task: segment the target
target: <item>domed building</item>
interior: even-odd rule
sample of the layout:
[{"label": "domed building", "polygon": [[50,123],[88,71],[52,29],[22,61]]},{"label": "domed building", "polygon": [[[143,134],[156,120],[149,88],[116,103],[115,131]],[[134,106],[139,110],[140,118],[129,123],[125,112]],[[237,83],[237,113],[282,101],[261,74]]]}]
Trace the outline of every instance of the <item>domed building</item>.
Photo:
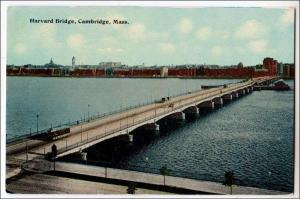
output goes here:
[{"label": "domed building", "polygon": [[243,68],[243,63],[241,62],[239,62],[237,66],[239,68]]}]

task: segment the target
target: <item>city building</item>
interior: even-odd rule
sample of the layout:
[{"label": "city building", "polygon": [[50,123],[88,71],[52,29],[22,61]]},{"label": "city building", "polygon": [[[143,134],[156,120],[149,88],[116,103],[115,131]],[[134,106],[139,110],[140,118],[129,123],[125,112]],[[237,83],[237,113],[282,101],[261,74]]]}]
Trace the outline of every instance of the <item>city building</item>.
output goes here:
[{"label": "city building", "polygon": [[263,67],[269,71],[269,75],[276,75],[277,73],[277,60],[272,59],[274,58],[266,57],[268,58],[264,58],[263,63]]},{"label": "city building", "polygon": [[279,76],[283,76],[283,62],[282,64],[281,62],[277,64],[277,73]]},{"label": "city building", "polygon": [[75,68],[75,64],[76,66],[75,61],[75,57],[73,55],[72,60],[72,68]]},{"label": "city building", "polygon": [[295,66],[294,64],[286,63],[287,64],[283,64],[283,72],[282,77],[285,78],[294,78],[295,76]]},{"label": "city building", "polygon": [[100,62],[99,64],[99,68],[110,68],[121,67],[122,66],[121,62]]},{"label": "city building", "polygon": [[168,68],[166,67],[161,67],[161,75],[160,73],[161,77],[167,77],[168,75]]}]

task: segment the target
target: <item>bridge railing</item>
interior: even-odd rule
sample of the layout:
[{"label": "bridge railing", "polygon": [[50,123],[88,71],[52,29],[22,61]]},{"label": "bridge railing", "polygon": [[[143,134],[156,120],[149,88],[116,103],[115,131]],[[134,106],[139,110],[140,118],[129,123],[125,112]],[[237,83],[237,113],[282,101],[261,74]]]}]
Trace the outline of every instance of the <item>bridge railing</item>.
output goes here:
[{"label": "bridge railing", "polygon": [[[121,113],[129,110],[141,107],[155,103],[159,102],[161,100],[155,98],[155,99],[147,101],[146,102],[135,105],[128,106],[120,109],[115,110],[101,114],[98,113],[89,117],[84,117],[74,121],[70,122],[70,121],[53,126],[37,131],[31,131],[31,130],[27,133],[9,138],[6,139],[6,143],[9,143],[28,138],[41,134],[48,132],[50,128],[59,128],[65,126],[69,126],[69,127],[85,123],[87,123],[103,118],[113,115],[117,113]],[[168,96],[172,98],[185,95],[188,93],[184,92],[179,94]],[[201,90],[197,89],[192,91],[190,92],[197,92]]]},{"label": "bridge railing", "polygon": [[[157,99],[152,100],[148,101],[150,102],[146,102],[135,105],[130,106],[120,109],[116,110],[106,113],[93,115],[89,117],[84,117],[75,121],[63,123],[49,128],[45,128],[45,129],[33,132],[30,129],[30,132],[26,134],[16,136],[9,138],[6,139],[6,143],[9,143],[28,138],[41,134],[46,133],[52,128],[60,128],[66,126],[70,126],[69,127],[81,124],[87,123],[116,114],[116,113],[120,113],[133,109],[156,103],[161,100]],[[180,93],[169,97],[174,98],[181,96],[184,96],[188,94],[190,95],[186,97],[192,98],[195,94],[196,96],[200,91],[205,92],[210,92],[215,89],[209,89],[205,91],[201,89],[194,89],[196,90]],[[233,83],[228,83],[229,87],[235,86],[236,84],[244,82],[245,81],[239,81],[241,82]]]},{"label": "bridge railing", "polygon": [[[105,137],[110,135],[124,130],[131,127],[135,126],[135,125],[155,118],[165,114],[174,110],[174,108],[167,108],[167,109],[153,116],[146,117],[138,120],[136,120],[131,123],[127,123],[124,125],[121,124],[120,127],[108,131],[107,132],[105,128],[105,133],[100,135],[99,135],[89,138],[88,137],[84,140],[80,142],[76,143],[72,145],[67,146],[59,150],[58,154],[60,154],[72,149],[77,148],[84,145],[97,140]],[[212,91],[208,93],[203,97],[202,96],[202,100],[204,100],[211,97],[211,96],[219,93],[221,91],[219,90],[215,90],[217,91]],[[249,84],[247,81],[246,83],[242,83],[242,85],[233,85],[233,87],[231,88],[226,89],[228,90],[232,90],[244,87]],[[175,108],[177,109],[181,108],[195,102],[200,99],[195,99],[194,101],[187,103],[181,104]],[[192,96],[188,98],[193,98],[193,96]]]},{"label": "bridge railing", "polygon": [[[72,149],[77,148],[84,145],[97,140],[111,135],[118,132],[125,130],[134,126],[140,123],[145,122],[149,120],[155,119],[155,118],[163,115],[174,110],[170,109],[170,110],[167,109],[166,109],[161,112],[156,114],[157,115],[145,117],[137,120],[133,120],[133,121],[122,125],[122,124],[117,128],[106,131],[106,128],[104,134],[99,135],[92,137],[89,138],[88,136],[82,141],[65,147],[58,150],[58,154],[60,154]],[[182,106],[184,106],[183,104]]]},{"label": "bridge railing", "polygon": [[[97,140],[105,137],[110,135],[121,131],[134,126],[137,124],[144,122],[148,120],[154,119],[169,112],[173,111],[173,109],[169,110],[168,109],[153,116],[146,117],[138,120],[133,121],[132,123],[128,123],[124,125],[120,125],[120,127],[107,131],[103,134],[88,138],[88,134],[87,137],[84,141],[83,141],[76,143],[72,145],[67,146],[61,149],[60,149],[58,153],[60,154],[72,149],[77,148],[84,145]],[[175,108],[180,108],[186,106],[186,104],[180,104],[180,105]]]}]

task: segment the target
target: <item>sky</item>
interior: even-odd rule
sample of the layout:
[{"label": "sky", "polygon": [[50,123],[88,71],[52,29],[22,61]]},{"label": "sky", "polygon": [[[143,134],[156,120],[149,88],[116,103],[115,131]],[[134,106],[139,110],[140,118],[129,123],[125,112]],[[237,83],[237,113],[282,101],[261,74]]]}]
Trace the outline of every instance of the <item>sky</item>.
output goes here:
[{"label": "sky", "polygon": [[[49,62],[51,57],[56,64],[71,65],[71,57],[76,56],[76,64],[98,64],[99,62],[114,61],[130,65],[168,65],[191,64],[204,64],[235,65],[241,62],[246,66],[261,64],[264,57],[273,57],[280,62],[289,63],[294,63],[294,14],[293,9],[264,8],[171,8],[139,7],[49,7],[30,6],[25,7],[9,7],[7,17],[7,63],[16,65],[29,64],[44,64]],[[80,19],[127,20],[129,24],[118,25],[80,24],[54,24],[30,23],[30,18],[39,19],[72,19],[76,21]]]}]

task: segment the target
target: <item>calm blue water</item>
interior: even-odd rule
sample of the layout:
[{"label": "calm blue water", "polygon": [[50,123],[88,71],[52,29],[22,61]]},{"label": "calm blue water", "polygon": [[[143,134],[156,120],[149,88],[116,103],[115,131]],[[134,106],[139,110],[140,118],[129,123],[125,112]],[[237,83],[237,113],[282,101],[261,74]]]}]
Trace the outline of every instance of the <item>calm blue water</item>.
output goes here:
[{"label": "calm blue water", "polygon": [[223,182],[225,171],[233,170],[237,179],[235,183],[243,185],[286,191],[293,191],[293,145],[294,127],[293,123],[294,119],[293,104],[294,96],[293,91],[284,92],[266,91],[257,91],[205,116],[199,118],[192,122],[187,123],[172,131],[166,136],[160,136],[159,139],[154,139],[138,151],[122,159],[122,168],[126,168],[159,173],[158,169],[165,165],[172,170],[171,174],[185,177]]},{"label": "calm blue water", "polygon": [[9,138],[29,132],[30,128],[36,132],[37,120],[36,115],[39,114],[38,124],[40,129],[50,128],[51,124],[54,126],[78,120],[88,116],[106,113],[117,110],[123,109],[130,106],[146,103],[165,96],[170,96],[195,90],[201,89],[201,85],[212,85],[240,81],[238,80],[197,80],[175,79],[119,79],[111,78],[107,79],[97,78],[57,78],[23,77],[7,77],[7,137]]},{"label": "calm blue water", "polygon": [[[225,171],[234,170],[237,184],[287,191],[292,191],[293,183],[293,162],[294,90],[285,92],[267,91],[256,91],[229,104],[220,109],[214,111],[191,122],[187,122],[152,139],[129,154],[119,158],[119,167],[158,173],[160,168],[165,165],[171,169],[171,175],[216,181],[222,181]],[[142,103],[168,95],[174,95],[188,91],[199,89],[203,85],[222,84],[238,80],[195,80],[173,79],[91,79],[57,78],[7,77],[7,136],[11,137],[26,132],[30,128],[36,129],[36,113],[40,114],[39,125],[46,128],[61,121],[76,120],[87,115],[88,111],[92,114],[107,112],[138,103]],[[293,81],[288,82],[293,88]],[[87,104],[91,104],[90,111]]]}]

